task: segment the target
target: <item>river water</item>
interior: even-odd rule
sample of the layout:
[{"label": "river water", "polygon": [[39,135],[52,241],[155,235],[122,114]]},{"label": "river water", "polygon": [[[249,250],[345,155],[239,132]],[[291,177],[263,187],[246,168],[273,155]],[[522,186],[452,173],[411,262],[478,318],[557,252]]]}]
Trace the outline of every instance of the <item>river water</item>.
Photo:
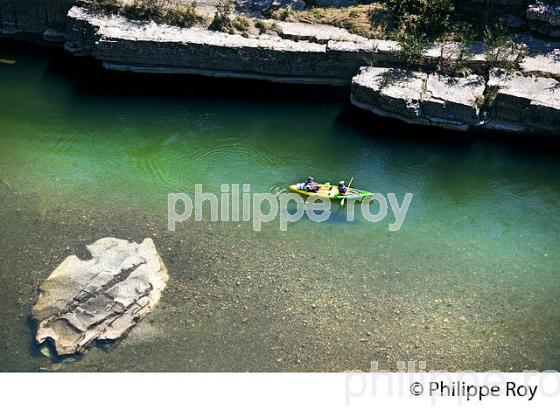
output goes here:
[{"label": "river water", "polygon": [[[347,91],[188,77],[149,77],[103,71],[92,61],[72,60],[55,51],[40,51],[5,42],[0,45],[0,318],[0,371],[319,371],[368,370],[374,360],[380,369],[397,370],[399,361],[413,361],[429,370],[539,370],[560,368],[560,206],[560,148],[547,140],[494,135],[466,135],[405,126],[383,120],[349,107]],[[40,283],[70,254],[88,257],[84,246],[106,235],[137,240],[152,237],[170,273],[170,282],[158,307],[121,342],[95,347],[79,360],[54,361],[42,356],[33,343],[34,326],[29,316]],[[194,221],[178,224],[176,232],[167,231],[167,193],[193,193],[195,184],[202,184],[205,191],[219,192],[221,184],[250,184],[253,192],[276,192],[309,175],[326,182],[353,177],[355,186],[372,192],[395,193],[400,202],[407,191],[414,196],[401,230],[390,233],[391,212],[383,222],[345,221],[344,209],[336,205],[329,220],[319,224],[303,218],[281,233],[275,220],[254,233],[251,223]]]}]

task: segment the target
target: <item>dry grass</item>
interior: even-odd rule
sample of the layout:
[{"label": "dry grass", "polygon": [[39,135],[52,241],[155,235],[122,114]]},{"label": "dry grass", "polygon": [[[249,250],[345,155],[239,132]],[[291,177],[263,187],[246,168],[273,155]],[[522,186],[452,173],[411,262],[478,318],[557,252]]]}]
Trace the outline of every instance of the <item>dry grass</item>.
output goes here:
[{"label": "dry grass", "polygon": [[88,7],[92,12],[103,14],[117,14],[134,20],[153,21],[159,24],[167,24],[182,27],[199,27],[248,37],[266,33],[276,34],[278,29],[275,23],[269,23],[262,20],[255,20],[242,15],[237,15],[232,12],[233,3],[229,0],[222,0],[227,7],[220,14],[219,10],[213,14],[213,18],[205,15],[195,0],[92,0]]},{"label": "dry grass", "polygon": [[388,38],[390,31],[387,25],[391,20],[384,5],[380,3],[359,5],[341,8],[324,8],[320,7],[312,8],[301,11],[293,11],[286,9],[275,10],[272,15],[274,19],[292,22],[298,22],[316,24],[325,24],[343,28],[354,34],[369,38]]}]

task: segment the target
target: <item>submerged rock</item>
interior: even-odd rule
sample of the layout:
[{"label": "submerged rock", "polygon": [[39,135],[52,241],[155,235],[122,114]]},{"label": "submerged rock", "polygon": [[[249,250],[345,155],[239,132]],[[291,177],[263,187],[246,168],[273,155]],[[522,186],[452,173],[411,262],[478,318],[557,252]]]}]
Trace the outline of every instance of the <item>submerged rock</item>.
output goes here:
[{"label": "submerged rock", "polygon": [[57,267],[40,287],[40,296],[31,313],[38,324],[36,336],[37,343],[41,344],[47,340],[51,341],[58,355],[66,355],[84,352],[87,347],[97,341],[118,339],[150,312],[158,302],[168,280],[167,270],[156,249],[152,240],[148,237],[140,244],[115,238],[103,238],[86,247],[93,258],[81,261],[76,255],[69,256]]}]

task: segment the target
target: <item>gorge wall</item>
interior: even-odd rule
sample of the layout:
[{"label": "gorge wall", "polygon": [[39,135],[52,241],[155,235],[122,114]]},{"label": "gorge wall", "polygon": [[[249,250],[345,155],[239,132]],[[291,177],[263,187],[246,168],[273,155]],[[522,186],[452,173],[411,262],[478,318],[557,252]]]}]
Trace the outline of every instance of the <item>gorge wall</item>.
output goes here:
[{"label": "gorge wall", "polygon": [[[425,50],[423,72],[411,71],[399,51],[399,45],[396,41],[366,39],[335,27],[297,23],[278,22],[274,33],[245,36],[195,28],[182,28],[148,22],[130,21],[123,17],[94,14],[82,7],[74,6],[64,15],[64,11],[73,1],[53,0],[31,1],[37,8],[28,7],[25,12],[12,0],[0,0],[3,33],[47,33],[55,27],[61,29],[66,51],[77,56],[89,56],[101,61],[105,68],[124,71],[173,74],[193,74],[218,77],[235,77],[293,83],[351,86],[351,103],[380,115],[392,117],[412,123],[432,125],[460,130],[491,129],[560,135],[560,44],[527,36],[523,40],[528,46],[528,54],[521,63],[518,74],[495,69],[491,62],[486,61],[483,44],[473,44],[474,53],[463,62],[472,69],[474,75],[464,78],[431,73],[444,54],[451,61],[456,58],[456,44],[434,45]],[[502,58],[508,59],[517,57],[513,54]]]}]

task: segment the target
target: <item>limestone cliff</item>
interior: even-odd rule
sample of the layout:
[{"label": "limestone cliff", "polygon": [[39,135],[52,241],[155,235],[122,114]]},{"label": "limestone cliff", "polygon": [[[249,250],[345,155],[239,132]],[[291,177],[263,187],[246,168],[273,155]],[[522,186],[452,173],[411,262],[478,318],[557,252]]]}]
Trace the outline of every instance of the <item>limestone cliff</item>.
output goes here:
[{"label": "limestone cliff", "polygon": [[352,81],[352,100],[353,104],[382,116],[396,118],[409,123],[431,125],[458,130],[487,129],[556,135],[560,134],[560,82],[554,79],[506,72],[500,69],[491,69],[488,80],[480,76],[454,77],[403,70],[371,67],[363,69]]},{"label": "limestone cliff", "polygon": [[[74,6],[68,12],[64,32],[66,50],[75,55],[90,56],[101,61],[107,69],[148,73],[193,74],[220,77],[235,77],[283,82],[340,85],[352,85],[352,101],[357,105],[383,115],[395,117],[410,122],[434,125],[457,129],[487,128],[560,134],[558,123],[560,104],[557,93],[560,76],[560,44],[525,34],[521,39],[527,46],[528,54],[519,64],[517,74],[500,73],[494,69],[496,63],[509,63],[519,56],[518,48],[501,57],[501,62],[487,61],[482,42],[471,44],[473,53],[462,62],[473,71],[474,76],[463,78],[429,74],[443,60],[457,59],[458,47],[456,43],[435,44],[425,50],[423,72],[411,72],[399,51],[399,45],[396,41],[368,39],[339,28],[301,23],[277,22],[274,32],[243,36],[198,28],[183,28],[150,22],[131,21],[121,16],[94,14],[82,7]],[[51,21],[60,21],[57,14],[45,13],[41,24],[24,26],[39,33]],[[397,79],[388,77],[388,72],[406,74]],[[9,0],[11,10],[16,2]],[[2,7],[2,20],[7,13]],[[69,3],[59,0],[59,5]],[[392,84],[382,84],[390,79]]]}]

